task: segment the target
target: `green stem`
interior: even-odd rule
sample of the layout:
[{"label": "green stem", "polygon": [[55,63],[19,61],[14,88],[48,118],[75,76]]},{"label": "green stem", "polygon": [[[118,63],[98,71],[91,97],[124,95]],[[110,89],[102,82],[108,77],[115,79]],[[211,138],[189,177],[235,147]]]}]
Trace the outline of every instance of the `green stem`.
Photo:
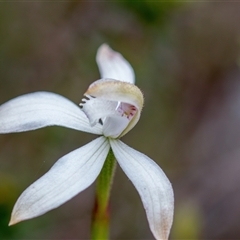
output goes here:
[{"label": "green stem", "polygon": [[97,181],[96,191],[96,195],[95,204],[93,212],[92,220],[91,239],[94,240],[105,240],[109,239],[109,199],[112,182],[114,176],[116,163],[114,155],[112,151],[112,149],[110,149],[110,150],[107,157],[103,167]]}]

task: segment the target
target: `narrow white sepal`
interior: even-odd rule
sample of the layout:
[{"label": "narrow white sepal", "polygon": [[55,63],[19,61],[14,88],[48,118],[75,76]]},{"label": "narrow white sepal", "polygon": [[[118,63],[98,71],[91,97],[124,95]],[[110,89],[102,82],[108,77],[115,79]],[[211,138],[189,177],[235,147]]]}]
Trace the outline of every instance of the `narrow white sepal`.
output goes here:
[{"label": "narrow white sepal", "polygon": [[15,98],[5,103],[0,106],[0,133],[21,132],[32,130],[48,126],[54,125],[66,127],[70,128],[95,134],[102,134],[102,129],[100,125],[96,125],[95,127],[91,127],[88,119],[86,116],[78,106],[69,100],[62,96],[54,93],[46,92],[36,92],[23,95]]},{"label": "narrow white sepal", "polygon": [[108,140],[104,137],[100,137],[82,147],[73,151],[59,159],[48,172],[27,188],[21,195],[15,204],[10,222],[10,226],[18,222],[36,217],[58,207],[69,200],[92,184],[99,174],[101,170],[110,148]]},{"label": "narrow white sepal", "polygon": [[119,140],[115,140],[111,139],[110,142],[113,152],[119,164],[123,170],[132,182],[137,190],[140,196],[144,206],[149,224],[151,230],[155,238],[159,240],[164,240],[168,239],[173,220],[174,200],[173,190],[171,184],[166,176],[159,166],[155,162],[145,155],[131,148]]},{"label": "narrow white sepal", "polygon": [[99,69],[101,77],[102,78],[109,78],[122,81],[131,83],[135,84],[135,76],[134,71],[130,64],[129,63],[121,54],[117,52],[112,50],[107,44],[104,44],[99,47],[97,54],[96,59]]}]

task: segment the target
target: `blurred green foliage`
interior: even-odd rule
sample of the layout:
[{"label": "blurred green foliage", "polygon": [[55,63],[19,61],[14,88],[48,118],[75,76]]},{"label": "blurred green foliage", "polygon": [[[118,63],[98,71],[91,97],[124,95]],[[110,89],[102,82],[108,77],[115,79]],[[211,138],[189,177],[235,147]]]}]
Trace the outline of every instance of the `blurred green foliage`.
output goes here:
[{"label": "blurred green foliage", "polygon": [[119,0],[119,3],[134,13],[136,13],[139,18],[139,20],[149,24],[149,27],[154,24],[156,26],[157,24],[161,25],[163,24],[165,19],[175,8],[183,4],[181,2],[173,1],[150,1],[146,0],[138,1],[133,0],[127,1],[123,1]]}]

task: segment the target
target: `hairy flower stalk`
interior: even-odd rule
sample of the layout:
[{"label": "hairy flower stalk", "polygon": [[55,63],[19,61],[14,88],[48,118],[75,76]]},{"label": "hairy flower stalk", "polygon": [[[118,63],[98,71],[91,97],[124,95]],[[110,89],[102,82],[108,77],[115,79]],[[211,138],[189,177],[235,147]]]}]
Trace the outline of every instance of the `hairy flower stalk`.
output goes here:
[{"label": "hairy flower stalk", "polygon": [[112,183],[115,171],[116,163],[112,150],[110,149],[102,170],[97,180],[97,187],[95,203],[94,209],[93,210],[91,240],[108,239],[109,237],[109,200],[111,188]]},{"label": "hairy flower stalk", "polygon": [[136,188],[142,201],[151,231],[156,239],[168,239],[173,219],[174,201],[172,186],[168,179],[162,170],[153,160],[123,143],[119,139],[131,130],[137,123],[140,117],[143,106],[143,94],[135,84],[135,75],[131,66],[120,53],[114,51],[104,43],[99,49],[97,55],[97,62],[102,79],[96,81],[91,84],[84,95],[79,107],[69,100],[59,95],[48,92],[37,92],[20,96],[5,103],[0,106],[0,133],[22,132],[37,129],[48,126],[56,125],[70,128],[99,135],[95,140],[69,153],[58,160],[49,171],[33,183],[21,194],[13,208],[10,225],[39,216],[62,205],[88,187],[95,181],[98,176],[96,199],[93,217],[92,234],[92,239],[108,239],[109,215],[109,197],[115,166],[115,159]]}]

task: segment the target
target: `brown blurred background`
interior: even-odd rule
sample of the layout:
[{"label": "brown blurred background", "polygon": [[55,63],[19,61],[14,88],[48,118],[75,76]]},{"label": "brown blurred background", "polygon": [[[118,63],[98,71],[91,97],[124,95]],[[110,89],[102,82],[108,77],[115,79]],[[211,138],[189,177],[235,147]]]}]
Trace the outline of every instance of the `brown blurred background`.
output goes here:
[{"label": "brown blurred background", "polygon": [[[186,2],[120,1],[110,2],[105,1],[19,2],[0,2],[0,103],[22,94],[42,90],[49,91],[61,94],[78,104],[84,92],[90,83],[99,78],[95,57],[97,48],[105,42],[125,56],[135,69],[137,84],[143,91],[145,96],[145,106],[139,124],[123,139],[126,143],[155,160],[163,169],[172,183],[175,193],[175,217],[170,239],[240,239],[240,57],[240,2]],[[89,234],[94,195],[94,185],[62,206],[38,218],[24,222],[12,227],[7,226],[12,208],[17,198],[22,191],[51,167],[58,158],[88,142],[96,136],[58,127],[53,127],[20,134],[0,135],[0,239],[89,239]],[[138,194],[123,172],[118,168],[113,187],[111,198],[111,239],[153,239],[147,223],[146,217]]]}]

